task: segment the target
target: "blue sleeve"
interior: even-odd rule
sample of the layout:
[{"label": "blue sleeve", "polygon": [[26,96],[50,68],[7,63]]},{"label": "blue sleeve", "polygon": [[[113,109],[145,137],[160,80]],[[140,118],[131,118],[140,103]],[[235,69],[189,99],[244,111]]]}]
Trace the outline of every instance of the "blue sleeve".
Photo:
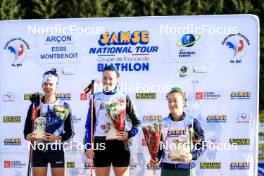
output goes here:
[{"label": "blue sleeve", "polygon": [[204,131],[200,123],[197,119],[194,119],[193,123],[195,124],[193,124],[195,135],[195,139],[199,139],[200,142],[197,144],[196,145],[198,146],[194,148],[196,149],[191,152],[192,154],[192,158],[193,160],[197,160],[201,155],[204,151],[206,146],[205,142],[205,138]]},{"label": "blue sleeve", "polygon": [[133,137],[137,134],[139,130],[138,131],[138,127],[132,127],[128,132],[128,138],[132,138]]}]

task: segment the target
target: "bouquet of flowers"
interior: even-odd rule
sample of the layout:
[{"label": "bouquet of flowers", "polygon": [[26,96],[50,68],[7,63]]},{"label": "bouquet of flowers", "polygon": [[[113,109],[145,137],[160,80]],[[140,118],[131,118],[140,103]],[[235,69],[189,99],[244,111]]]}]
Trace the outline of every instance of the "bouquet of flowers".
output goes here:
[{"label": "bouquet of flowers", "polygon": [[66,108],[62,105],[54,105],[53,108],[53,112],[59,117],[63,120],[65,120],[69,114],[70,110]]},{"label": "bouquet of flowers", "polygon": [[152,167],[156,167],[158,163],[158,160],[157,155],[159,150],[161,134],[161,124],[153,123],[155,124],[151,124],[144,127],[142,127],[143,132],[147,145],[151,158],[150,163],[149,161],[148,166]]},{"label": "bouquet of flowers", "polygon": [[125,129],[125,113],[126,115],[125,108],[125,100],[121,99],[120,98],[117,102],[113,102],[108,104],[105,104],[105,106],[108,116],[110,119],[112,123],[110,123],[106,138],[107,140],[116,139],[117,139],[117,134],[116,136],[117,131],[124,131]]}]

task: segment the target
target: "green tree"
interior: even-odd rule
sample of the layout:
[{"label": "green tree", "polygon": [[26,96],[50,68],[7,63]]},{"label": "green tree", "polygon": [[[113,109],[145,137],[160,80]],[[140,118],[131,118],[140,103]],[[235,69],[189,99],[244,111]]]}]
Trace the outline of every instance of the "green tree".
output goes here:
[{"label": "green tree", "polygon": [[[108,14],[104,14],[107,16],[117,17],[134,16],[135,14],[135,10],[134,3],[130,0],[109,0],[111,1],[107,1],[107,2],[104,7],[104,8]],[[121,9],[123,10],[120,10]]]},{"label": "green tree", "polygon": [[23,16],[23,10],[21,8],[19,2],[18,4],[18,0],[1,0],[0,3],[0,19],[3,20],[17,19],[21,19]]},{"label": "green tree", "polygon": [[33,15],[35,15],[34,19],[35,18],[41,18],[45,19],[54,18],[56,17],[57,9],[58,9],[62,8],[60,6],[59,0],[32,0],[33,10]]},{"label": "green tree", "polygon": [[64,1],[66,0],[62,0],[58,3],[62,4],[59,6],[61,7],[57,9],[56,17],[59,18],[76,18],[81,17],[80,14],[80,10],[83,0],[70,0]]},{"label": "green tree", "polygon": [[113,4],[110,3],[106,0],[84,0],[81,2],[80,11],[80,17],[105,17],[109,16],[111,7],[112,9]]}]

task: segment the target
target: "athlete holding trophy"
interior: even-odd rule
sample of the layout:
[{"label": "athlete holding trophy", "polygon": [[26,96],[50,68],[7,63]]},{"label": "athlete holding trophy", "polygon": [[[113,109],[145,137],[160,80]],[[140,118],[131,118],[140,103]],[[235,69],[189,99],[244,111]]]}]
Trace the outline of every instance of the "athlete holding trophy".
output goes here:
[{"label": "athlete holding trophy", "polygon": [[[130,153],[127,140],[135,136],[138,132],[139,121],[137,118],[134,105],[129,97],[117,89],[119,81],[119,73],[114,66],[105,66],[102,77],[103,91],[95,94],[91,99],[85,128],[86,128],[85,140],[86,152],[88,158],[93,159],[93,163],[95,167],[95,172],[97,176],[108,176],[112,165],[116,176],[127,176],[129,173]],[[128,119],[131,123],[132,127],[126,130]],[[101,149],[96,146],[103,146]]]},{"label": "athlete holding trophy", "polygon": [[174,87],[168,92],[166,97],[168,102],[168,107],[170,112],[168,116],[163,119],[162,126],[162,135],[161,139],[163,144],[159,151],[158,156],[160,158],[161,176],[173,176],[177,175],[182,176],[195,176],[195,172],[194,170],[195,164],[194,160],[197,160],[202,153],[204,149],[203,145],[205,140],[203,128],[198,120],[190,114],[185,113],[186,101],[186,96],[182,89],[178,87]]},{"label": "athlete holding trophy", "polygon": [[[24,133],[25,139],[31,142],[32,158],[31,156],[33,176],[47,176],[47,171],[48,163],[50,163],[51,167],[52,176],[65,176],[64,154],[62,142],[68,140],[73,134],[71,118],[71,113],[70,106],[62,100],[56,98],[56,90],[58,83],[58,75],[55,68],[44,73],[42,83],[42,87],[44,94],[43,98],[37,103],[33,103],[36,101],[33,101],[28,110],[27,116],[24,129]],[[30,166],[28,170],[28,176],[31,172]],[[30,161],[29,167],[31,163]]]}]

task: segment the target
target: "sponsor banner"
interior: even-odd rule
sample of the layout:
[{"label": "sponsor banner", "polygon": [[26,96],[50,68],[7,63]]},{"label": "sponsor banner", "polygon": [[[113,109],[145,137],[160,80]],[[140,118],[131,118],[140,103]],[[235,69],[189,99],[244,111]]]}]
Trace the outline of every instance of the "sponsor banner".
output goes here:
[{"label": "sponsor banner", "polygon": [[30,46],[28,42],[22,38],[20,37],[16,38],[13,38],[6,42],[4,46],[4,50],[7,50],[4,52],[8,52],[8,57],[12,59],[11,67],[21,67],[24,61],[25,60],[29,57],[27,56],[30,51]]},{"label": "sponsor banner", "polygon": [[7,93],[4,93],[2,101],[5,103],[11,103],[15,102],[15,97],[14,93],[10,92],[5,92]]},{"label": "sponsor banner", "polygon": [[230,144],[243,145],[250,145],[250,139],[248,138],[230,138],[229,140]]},{"label": "sponsor banner", "polygon": [[201,162],[200,165],[200,169],[221,169],[221,162]]},{"label": "sponsor banner", "polygon": [[89,54],[93,55],[93,56],[97,57],[97,71],[99,72],[103,71],[103,68],[108,65],[114,65],[118,71],[124,72],[147,72],[151,70],[151,65],[150,61],[153,55],[157,54],[159,51],[159,46],[152,43],[151,33],[147,30],[137,30],[135,31],[118,31],[114,32],[110,31],[106,31],[98,37],[98,41],[94,45],[94,47],[89,47]]},{"label": "sponsor banner", "polygon": [[21,116],[3,116],[3,122],[6,123],[20,123],[21,121]]},{"label": "sponsor banner", "polygon": [[[141,123],[137,135],[127,141],[131,153],[130,170],[130,175],[154,175],[152,168],[147,166],[150,156],[142,128],[145,125],[157,123],[162,125],[162,121],[174,109],[182,107],[187,116],[186,125],[195,129],[194,121],[199,121],[205,133],[206,149],[196,163],[196,176],[229,175],[246,175],[251,176],[257,174],[256,163],[264,161],[264,129],[264,124],[258,124],[258,113],[259,55],[259,21],[254,15],[223,15],[221,16],[189,16],[114,18],[96,18],[4,21],[0,21],[0,42],[1,46],[0,53],[0,93],[1,97],[0,106],[0,127],[3,131],[0,138],[1,144],[0,153],[1,157],[0,174],[5,175],[23,175],[26,171],[28,154],[28,144],[23,135],[24,125],[30,104],[30,97],[38,91],[43,97],[42,82],[44,72],[53,68],[57,70],[59,79],[56,91],[56,97],[69,103],[72,116],[71,120],[75,135],[71,139],[64,143],[69,150],[65,152],[65,159],[66,175],[89,175],[89,160],[85,155],[83,147],[83,141],[86,131],[85,126],[92,92],[85,93],[84,89],[91,80],[95,80],[95,93],[101,92],[105,83],[102,72],[106,65],[113,65],[120,74],[116,91],[123,91],[131,100],[137,117]],[[184,98],[187,100],[185,106],[179,106],[180,100],[176,99],[168,101],[165,96],[173,87],[180,87],[184,92]],[[188,135],[188,128],[170,129],[166,131],[170,137]],[[128,132],[131,128],[131,120],[128,115],[126,126]],[[259,133],[259,150],[258,155],[255,150],[258,144],[256,137]],[[195,143],[199,141],[196,131],[193,136]],[[156,175],[160,175],[160,168],[156,168]],[[234,160],[234,154],[239,157]],[[261,115],[260,122],[264,121]]]},{"label": "sponsor banner", "polygon": [[[56,98],[58,98],[62,100],[71,100],[71,93],[56,93]],[[30,100],[31,97],[33,93],[25,93],[24,96],[24,100]],[[43,94],[40,94],[41,97],[43,97]]]},{"label": "sponsor banner", "polygon": [[233,91],[230,96],[230,97],[232,100],[241,99],[239,100],[244,99],[250,99],[251,97],[251,92],[249,91]]},{"label": "sponsor banner", "polygon": [[40,63],[44,63],[46,64],[51,63],[56,64],[54,63],[67,64],[78,63],[80,62],[80,58],[78,44],[79,41],[78,36],[72,35],[40,35],[42,36],[38,36],[38,43],[41,48],[37,48],[41,51],[39,57],[39,61]]},{"label": "sponsor banner", "polygon": [[228,49],[229,51],[230,49],[230,55],[228,59],[230,60],[230,63],[234,63],[239,64],[237,63],[242,63],[242,60],[246,57],[247,51],[250,47],[250,40],[244,35],[240,33],[236,33],[238,34],[230,34],[224,38],[223,42],[222,40],[222,45]]},{"label": "sponsor banner", "polygon": [[5,138],[4,141],[4,145],[11,145],[12,146],[21,145],[21,138]]},{"label": "sponsor banner", "polygon": [[156,99],[156,93],[136,93],[136,99]]},{"label": "sponsor banner", "polygon": [[232,162],[230,165],[230,170],[249,170],[250,168],[250,163],[248,162]]},{"label": "sponsor banner", "polygon": [[6,169],[21,168],[25,168],[26,167],[26,163],[24,163],[21,161],[6,160],[4,160],[3,163],[3,167]]}]

